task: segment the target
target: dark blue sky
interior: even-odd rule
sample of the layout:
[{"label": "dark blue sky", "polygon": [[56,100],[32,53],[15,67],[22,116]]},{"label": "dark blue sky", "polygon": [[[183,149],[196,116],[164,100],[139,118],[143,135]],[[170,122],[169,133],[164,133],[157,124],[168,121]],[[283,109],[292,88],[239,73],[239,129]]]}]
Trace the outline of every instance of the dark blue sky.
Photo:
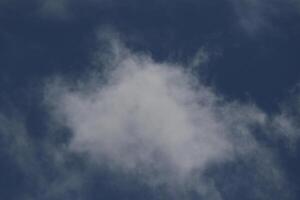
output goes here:
[{"label": "dark blue sky", "polygon": [[[0,0],[0,178],[0,199],[14,200],[21,199],[140,199],[251,199],[299,199],[300,167],[298,142],[296,137],[292,139],[295,146],[290,149],[280,136],[274,139],[259,133],[267,130],[259,127],[251,128],[257,141],[270,151],[285,178],[284,183],[272,186],[276,179],[261,180],[262,172],[258,173],[254,158],[238,158],[231,162],[211,167],[204,175],[208,182],[212,179],[220,197],[196,192],[194,188],[186,188],[172,193],[167,184],[158,187],[150,186],[139,179],[138,171],[127,175],[89,162],[83,153],[70,152],[66,149],[72,137],[72,131],[65,127],[53,128],[53,122],[44,102],[45,82],[55,76],[65,77],[75,82],[95,67],[94,54],[106,48],[106,43],[98,37],[103,32],[108,29],[115,33],[126,47],[134,53],[150,55],[157,63],[168,62],[188,66],[201,49],[207,57],[207,61],[193,65],[193,72],[206,86],[213,87],[217,94],[230,101],[252,103],[268,115],[287,114],[295,127],[299,127],[298,104],[298,84],[300,80],[300,2],[291,0],[250,0],[155,0],[151,1],[137,0],[89,0],[85,1],[73,0],[39,0],[17,1]],[[57,165],[54,157],[49,151],[48,146],[62,153],[65,160]],[[268,171],[268,164],[263,165],[264,170]],[[271,133],[278,130],[268,129]]]}]

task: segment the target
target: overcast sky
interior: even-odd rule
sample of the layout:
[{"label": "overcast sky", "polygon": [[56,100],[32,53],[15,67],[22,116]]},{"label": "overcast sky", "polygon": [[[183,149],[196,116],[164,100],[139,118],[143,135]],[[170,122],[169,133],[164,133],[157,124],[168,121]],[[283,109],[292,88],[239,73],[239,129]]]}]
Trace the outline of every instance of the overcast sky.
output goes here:
[{"label": "overcast sky", "polygon": [[131,0],[29,0],[25,1],[11,0],[0,0],[0,199],[13,200],[169,200],[296,200],[300,198],[300,141],[300,90],[300,0]]}]

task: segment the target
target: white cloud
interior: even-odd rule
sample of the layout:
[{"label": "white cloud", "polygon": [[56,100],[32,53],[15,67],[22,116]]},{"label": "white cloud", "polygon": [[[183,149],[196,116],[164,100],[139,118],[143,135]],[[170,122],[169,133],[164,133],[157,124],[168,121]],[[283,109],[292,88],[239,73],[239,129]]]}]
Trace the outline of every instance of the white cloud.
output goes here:
[{"label": "white cloud", "polygon": [[140,166],[151,166],[156,167],[157,163],[174,166],[176,173],[187,173],[196,168],[204,168],[210,161],[226,159],[232,149],[231,145],[226,139],[223,125],[217,121],[216,117],[211,109],[215,98],[211,92],[203,87],[198,95],[189,83],[188,77],[178,68],[162,64],[156,64],[146,57],[138,58],[134,56],[121,61],[120,67],[111,72],[109,80],[105,86],[97,88],[88,94],[84,91],[78,91],[72,92],[64,91],[57,101],[61,114],[65,116],[67,125],[74,131],[74,137],[71,144],[71,148],[77,151],[89,151],[94,158],[100,162],[107,158],[114,163],[128,169],[135,169]]},{"label": "white cloud", "polygon": [[[267,138],[284,140],[287,144],[294,143],[299,137],[294,117],[288,111],[278,115],[269,115],[257,108],[254,104],[228,101],[211,88],[202,84],[192,73],[183,66],[170,63],[158,63],[152,60],[150,56],[132,52],[126,48],[116,39],[112,39],[110,46],[105,53],[97,53],[104,69],[84,76],[81,80],[68,80],[65,76],[48,82],[45,92],[47,106],[55,120],[71,130],[73,135],[66,147],[53,143],[52,139],[62,132],[51,125],[52,130],[46,130],[47,137],[36,144],[27,133],[26,124],[22,118],[10,117],[0,114],[0,137],[5,143],[4,147],[12,158],[16,161],[16,164],[37,187],[38,196],[34,196],[30,190],[26,194],[33,199],[68,199],[75,191],[79,194],[84,192],[84,181],[91,167],[90,162],[84,163],[84,169],[78,169],[75,162],[82,164],[80,159],[70,162],[72,154],[87,154],[91,162],[101,167],[109,167],[111,171],[130,176],[137,176],[151,186],[167,186],[169,191],[174,192],[177,199],[189,199],[187,191],[195,191],[205,199],[222,199],[224,192],[213,172],[215,168],[222,168],[228,163],[238,167],[237,172],[230,172],[234,179],[221,181],[222,184],[231,184],[238,189],[241,183],[249,182],[249,191],[253,191],[253,199],[266,199],[265,196],[281,193],[287,183],[273,150],[256,139],[258,133]],[[51,173],[47,174],[44,168],[46,162]],[[106,41],[110,34],[104,34],[100,38]],[[244,179],[244,175],[250,175],[251,181]],[[49,178],[53,172],[57,176]],[[48,192],[41,192],[46,187]]]},{"label": "white cloud", "polygon": [[[185,71],[184,67],[169,63],[157,63],[148,56],[131,52],[115,40],[112,40],[111,56],[104,56],[106,65],[102,77],[106,80],[100,80],[95,74],[76,83],[67,82],[63,79],[49,83],[46,91],[47,95],[46,100],[53,109],[54,117],[71,130],[73,135],[69,145],[70,151],[87,153],[92,161],[101,166],[108,166],[115,170],[119,170],[131,174],[138,174],[150,184],[166,183],[172,185],[188,183],[208,199],[222,199],[212,181],[209,185],[203,177],[206,171],[215,165],[221,165],[228,162],[235,162],[236,158],[244,160],[253,164],[258,176],[267,181],[267,184],[279,185],[284,183],[284,176],[280,174],[280,169],[272,157],[271,151],[261,145],[255,138],[254,129],[259,127],[265,130],[262,134],[269,131],[269,123],[277,127],[268,115],[260,110],[253,104],[226,101],[212,89],[202,84],[189,72]],[[267,173],[259,174],[267,168],[273,169]]]}]

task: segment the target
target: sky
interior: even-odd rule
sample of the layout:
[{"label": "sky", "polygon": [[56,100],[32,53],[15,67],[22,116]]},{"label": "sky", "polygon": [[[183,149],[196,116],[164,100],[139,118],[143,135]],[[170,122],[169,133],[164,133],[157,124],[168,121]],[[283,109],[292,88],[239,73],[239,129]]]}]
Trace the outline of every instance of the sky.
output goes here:
[{"label": "sky", "polygon": [[15,200],[188,200],[296,200],[300,198],[300,141],[300,108],[300,56],[300,0],[136,0],[29,0],[25,1],[11,0],[0,0],[0,199]]}]

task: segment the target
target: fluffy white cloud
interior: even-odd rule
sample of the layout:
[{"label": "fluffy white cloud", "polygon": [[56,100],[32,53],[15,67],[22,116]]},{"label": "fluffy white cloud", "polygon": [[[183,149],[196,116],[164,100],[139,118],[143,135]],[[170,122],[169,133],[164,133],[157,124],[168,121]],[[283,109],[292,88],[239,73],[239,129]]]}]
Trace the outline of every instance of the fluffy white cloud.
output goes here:
[{"label": "fluffy white cloud", "polygon": [[[273,160],[271,152],[263,147],[255,138],[254,130],[259,127],[267,132],[269,128],[270,117],[252,104],[226,101],[212,89],[204,85],[182,66],[168,63],[157,63],[148,56],[131,52],[114,40],[109,56],[104,56],[106,65],[101,77],[93,74],[84,80],[74,83],[61,79],[49,83],[47,89],[47,102],[52,106],[54,117],[73,132],[73,136],[69,145],[71,151],[88,154],[91,160],[101,166],[108,166],[115,170],[146,176],[148,183],[166,183],[170,185],[197,182],[193,187],[197,188],[203,196],[214,199],[221,198],[214,186],[203,178],[206,172],[213,166],[221,165],[227,162],[234,162],[236,158],[250,160],[260,176],[269,183],[280,184],[284,182],[279,169]],[[260,174],[267,168],[273,168],[268,173]],[[192,177],[197,174],[198,178]]]},{"label": "fluffy white cloud", "polygon": [[159,163],[173,166],[177,173],[185,173],[197,168],[202,168],[211,161],[226,159],[232,149],[231,145],[226,139],[225,127],[217,120],[212,110],[215,98],[211,92],[203,88],[196,94],[189,84],[189,80],[181,70],[164,64],[158,65],[145,58],[127,58],[119,64],[123,67],[115,69],[110,75],[110,79],[106,85],[98,88],[88,94],[84,91],[69,92],[65,91],[58,101],[59,109],[66,118],[66,123],[74,132],[74,137],[71,144],[71,149],[90,152],[94,158],[101,162],[104,157],[117,164],[128,169],[133,169],[141,165],[155,166]]}]

